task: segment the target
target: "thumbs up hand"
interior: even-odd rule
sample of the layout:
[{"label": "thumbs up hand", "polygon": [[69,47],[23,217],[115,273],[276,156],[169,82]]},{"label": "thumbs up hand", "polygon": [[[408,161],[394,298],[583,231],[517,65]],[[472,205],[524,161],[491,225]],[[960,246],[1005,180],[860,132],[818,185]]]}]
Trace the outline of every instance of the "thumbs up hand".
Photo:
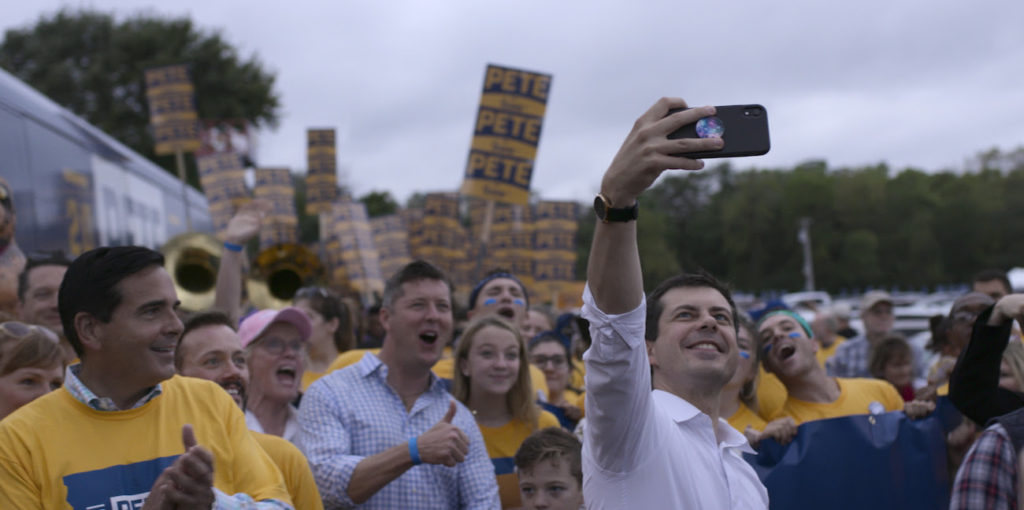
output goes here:
[{"label": "thumbs up hand", "polygon": [[422,463],[441,464],[452,467],[465,460],[469,446],[469,440],[465,433],[452,424],[457,408],[454,401],[450,401],[449,409],[443,419],[417,438],[417,445]]}]

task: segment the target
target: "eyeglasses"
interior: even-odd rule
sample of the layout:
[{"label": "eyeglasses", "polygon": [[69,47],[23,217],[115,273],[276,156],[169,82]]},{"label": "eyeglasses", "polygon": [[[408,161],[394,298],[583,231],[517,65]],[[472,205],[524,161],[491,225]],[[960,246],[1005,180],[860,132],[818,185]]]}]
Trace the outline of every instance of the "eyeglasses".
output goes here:
[{"label": "eyeglasses", "polygon": [[0,324],[0,333],[16,339],[21,339],[29,336],[33,334],[38,334],[56,343],[59,343],[59,339],[55,333],[47,328],[42,326],[32,325],[27,324],[17,321],[7,321]]},{"label": "eyeglasses", "polygon": [[961,324],[972,324],[977,319],[978,315],[971,312],[965,311],[959,311],[952,314],[951,318],[954,323]]},{"label": "eyeglasses", "polygon": [[554,355],[550,356],[538,355],[530,356],[531,363],[539,367],[542,367],[550,363],[556,368],[564,365],[568,362],[564,355]]},{"label": "eyeglasses", "polygon": [[288,341],[275,337],[270,337],[258,341],[255,345],[268,353],[276,356],[284,353],[286,349],[300,353],[304,352],[306,348],[306,342],[298,339]]}]

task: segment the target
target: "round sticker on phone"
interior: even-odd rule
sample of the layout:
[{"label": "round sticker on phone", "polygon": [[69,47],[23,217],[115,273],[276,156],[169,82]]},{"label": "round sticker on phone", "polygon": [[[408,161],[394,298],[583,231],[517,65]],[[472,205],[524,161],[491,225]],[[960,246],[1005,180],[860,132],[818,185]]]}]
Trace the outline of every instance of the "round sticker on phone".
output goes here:
[{"label": "round sticker on phone", "polygon": [[722,138],[725,130],[724,125],[720,119],[714,115],[710,117],[701,118],[696,124],[696,132],[699,138]]}]

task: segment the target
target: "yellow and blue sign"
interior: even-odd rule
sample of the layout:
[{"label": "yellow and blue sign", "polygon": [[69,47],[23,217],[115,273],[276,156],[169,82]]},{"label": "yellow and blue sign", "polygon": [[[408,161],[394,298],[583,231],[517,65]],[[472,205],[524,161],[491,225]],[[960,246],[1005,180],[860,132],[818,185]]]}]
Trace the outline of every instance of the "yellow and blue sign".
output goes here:
[{"label": "yellow and blue sign", "polygon": [[483,91],[474,130],[474,135],[461,190],[462,194],[503,203],[528,204],[530,184],[552,77],[551,75],[492,65],[488,65],[485,75]]},{"label": "yellow and blue sign", "polygon": [[155,143],[155,154],[166,155],[178,152],[196,152],[200,147],[200,129],[195,101],[194,88],[186,65],[175,65],[145,70],[146,93],[150,111],[150,123],[153,129],[153,136]]},{"label": "yellow and blue sign", "polygon": [[334,129],[308,129],[307,134],[307,163],[308,167],[306,179],[306,214],[315,214],[330,211],[333,203],[338,196],[336,170],[337,172],[336,151],[336,135]]},{"label": "yellow and blue sign", "polygon": [[330,271],[333,285],[348,286],[359,293],[383,293],[384,281],[381,271],[379,255],[374,240],[365,205],[347,198],[342,198],[333,203],[329,215],[330,226],[329,241],[326,246],[329,262],[332,266]]},{"label": "yellow and blue sign", "polygon": [[207,199],[213,225],[216,232],[220,232],[226,228],[230,219],[238,208],[250,199],[244,178],[245,171],[240,157],[237,153],[229,152],[197,155],[197,162],[202,188]]},{"label": "yellow and blue sign", "polygon": [[268,200],[272,206],[265,216],[261,227],[260,238],[260,250],[279,244],[292,244],[298,242],[297,221],[294,205],[294,188],[289,168],[261,168],[256,170],[254,192],[255,198]]}]

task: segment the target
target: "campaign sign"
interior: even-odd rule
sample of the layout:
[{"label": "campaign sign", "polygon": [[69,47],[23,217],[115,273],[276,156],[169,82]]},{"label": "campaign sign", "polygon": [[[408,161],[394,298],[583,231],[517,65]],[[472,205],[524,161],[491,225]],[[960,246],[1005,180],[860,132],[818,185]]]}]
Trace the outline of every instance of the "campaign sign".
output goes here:
[{"label": "campaign sign", "polygon": [[173,65],[145,70],[146,92],[150,113],[150,123],[152,127],[156,154],[161,155],[173,154],[178,151],[193,152],[200,148],[200,129],[195,101],[194,88],[186,65]]},{"label": "campaign sign", "polygon": [[337,197],[337,183],[336,172],[337,168],[336,155],[336,137],[334,129],[308,129],[307,134],[307,168],[306,187],[307,191],[306,208],[306,214],[315,214],[331,211],[331,205]]},{"label": "campaign sign", "polygon": [[528,204],[531,179],[552,77],[551,75],[492,65],[488,65],[463,184],[461,190],[462,194],[509,204]]}]

